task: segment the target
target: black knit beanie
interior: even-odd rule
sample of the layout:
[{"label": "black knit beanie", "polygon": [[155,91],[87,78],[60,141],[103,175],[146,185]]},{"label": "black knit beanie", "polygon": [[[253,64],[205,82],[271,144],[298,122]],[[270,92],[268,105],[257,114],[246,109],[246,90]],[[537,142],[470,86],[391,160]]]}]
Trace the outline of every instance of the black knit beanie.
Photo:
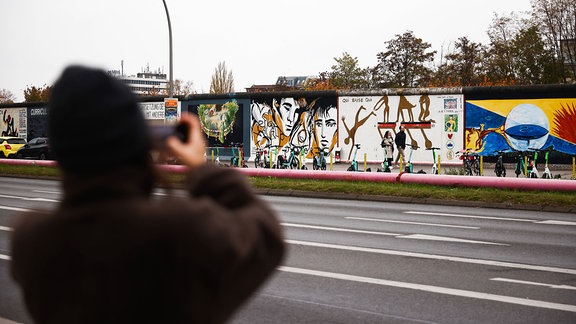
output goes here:
[{"label": "black knit beanie", "polygon": [[141,164],[147,157],[151,146],[145,120],[136,100],[129,88],[113,77],[101,70],[78,66],[70,66],[65,69],[53,87],[49,103],[48,122],[48,133],[54,156],[63,170],[78,173],[96,173],[122,166]]}]

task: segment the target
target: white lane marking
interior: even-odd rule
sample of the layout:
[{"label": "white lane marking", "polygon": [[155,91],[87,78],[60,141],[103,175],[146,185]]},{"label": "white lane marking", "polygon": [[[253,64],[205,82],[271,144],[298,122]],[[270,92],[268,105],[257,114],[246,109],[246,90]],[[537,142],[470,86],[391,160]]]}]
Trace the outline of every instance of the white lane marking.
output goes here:
[{"label": "white lane marking", "polygon": [[509,246],[508,244],[497,243],[493,242],[479,241],[463,239],[449,237],[429,235],[419,234],[413,234],[409,235],[398,236],[397,238],[411,239],[428,240],[437,241],[454,242],[459,243],[482,244],[492,245]]},{"label": "white lane marking", "polygon": [[16,207],[6,206],[0,205],[0,209],[16,211],[23,212],[27,212],[32,211],[29,209],[22,208]]},{"label": "white lane marking", "polygon": [[543,221],[538,221],[534,223],[538,224],[557,225],[565,225],[576,226],[576,222],[563,221],[553,220],[547,220]]},{"label": "white lane marking", "polygon": [[10,231],[8,232],[12,231],[12,228],[3,226],[0,226],[0,230],[6,231]]},{"label": "white lane marking", "polygon": [[40,190],[32,190],[32,192],[42,193],[55,194],[61,194],[61,191],[56,191]]},{"label": "white lane marking", "polygon": [[438,213],[430,212],[410,211],[406,211],[402,213],[409,214],[431,215],[434,216],[453,217],[464,218],[487,219],[507,221],[528,222],[533,222],[533,220],[521,219],[514,218],[496,217],[487,216],[469,215],[458,214]]},{"label": "white lane marking", "polygon": [[492,278],[489,280],[497,281],[513,283],[531,285],[548,287],[554,289],[561,289],[576,290],[576,286],[562,285],[558,285],[542,283],[527,281],[519,280],[504,278]]},{"label": "white lane marking", "polygon": [[522,298],[513,297],[473,291],[435,286],[411,283],[373,278],[350,275],[338,273],[297,268],[283,266],[278,268],[281,271],[306,275],[364,283],[395,287],[422,291],[447,295],[472,298],[514,304],[532,307],[551,309],[572,312],[576,312],[576,306]]},{"label": "white lane marking", "polygon": [[317,229],[331,231],[347,232],[354,233],[371,234],[375,235],[396,236],[400,235],[402,234],[396,233],[392,233],[380,232],[372,231],[358,230],[348,229],[329,227],[320,226],[308,225],[301,224],[285,223],[281,223],[281,225],[289,227],[297,227],[302,228]]},{"label": "white lane marking", "polygon": [[343,250],[358,252],[362,252],[409,257],[447,261],[481,265],[503,267],[519,269],[549,272],[576,275],[576,269],[571,269],[551,267],[507,262],[478,259],[438,255],[421,253],[390,250],[372,248],[358,247],[305,241],[289,240],[285,241],[290,244]]},{"label": "white lane marking", "polygon": [[50,199],[44,198],[34,198],[17,196],[1,195],[0,196],[2,198],[16,199],[28,201],[48,202],[59,202],[59,200]]},{"label": "white lane marking", "polygon": [[10,256],[5,255],[1,254],[0,255],[0,259],[9,260],[11,260]]},{"label": "white lane marking", "polygon": [[371,218],[353,217],[344,217],[347,219],[357,220],[372,221],[376,222],[397,223],[403,224],[420,225],[428,226],[447,227],[452,228],[473,229],[479,229],[479,227],[464,226],[456,225],[439,224],[435,223],[431,223],[413,222],[405,221],[387,220]]},{"label": "white lane marking", "polygon": [[299,224],[289,223],[281,223],[281,225],[288,227],[293,227],[333,231],[353,233],[368,234],[374,235],[393,236],[396,238],[401,238],[414,239],[425,240],[442,241],[459,243],[478,244],[489,244],[493,245],[510,246],[506,244],[491,242],[476,241],[464,239],[449,237],[438,236],[419,234],[406,234],[392,233],[372,231],[348,229],[331,227],[320,226]]},{"label": "white lane marking", "polygon": [[536,224],[559,225],[565,225],[576,226],[576,222],[565,221],[555,220],[533,220],[512,218],[500,217],[483,216],[473,215],[453,214],[441,213],[425,212],[413,211],[406,211],[402,213],[409,214],[431,215],[434,216],[455,217],[464,218],[469,218],[486,219],[507,221],[530,222]]}]

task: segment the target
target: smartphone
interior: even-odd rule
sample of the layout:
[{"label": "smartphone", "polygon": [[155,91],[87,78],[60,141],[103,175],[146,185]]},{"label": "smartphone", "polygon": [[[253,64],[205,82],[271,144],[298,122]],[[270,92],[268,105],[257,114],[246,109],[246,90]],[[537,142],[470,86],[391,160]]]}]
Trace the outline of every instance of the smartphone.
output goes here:
[{"label": "smartphone", "polygon": [[188,141],[188,135],[189,133],[188,128],[188,124],[181,123],[174,125],[154,125],[150,126],[150,135],[151,135],[154,147],[158,149],[165,149],[166,141],[169,136],[175,136],[181,141],[185,143]]}]

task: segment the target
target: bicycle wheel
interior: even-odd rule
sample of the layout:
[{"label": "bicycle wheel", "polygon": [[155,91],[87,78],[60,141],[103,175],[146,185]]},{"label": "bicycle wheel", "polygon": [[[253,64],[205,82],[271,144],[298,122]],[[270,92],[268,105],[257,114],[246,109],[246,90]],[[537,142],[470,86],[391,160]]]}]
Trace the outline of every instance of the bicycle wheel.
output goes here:
[{"label": "bicycle wheel", "polygon": [[475,176],[479,176],[480,174],[480,170],[479,163],[476,159],[473,164],[473,171]]}]

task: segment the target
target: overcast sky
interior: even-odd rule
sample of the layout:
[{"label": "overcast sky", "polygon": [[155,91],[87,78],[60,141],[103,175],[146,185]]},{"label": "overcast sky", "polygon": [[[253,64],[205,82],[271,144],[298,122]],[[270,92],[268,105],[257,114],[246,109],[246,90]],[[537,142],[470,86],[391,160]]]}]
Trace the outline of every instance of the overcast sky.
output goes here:
[{"label": "overcast sky", "polygon": [[[525,12],[530,10],[530,0],[492,0],[476,1],[454,0],[423,0],[401,1],[371,0],[297,0],[285,1],[263,0],[212,0],[206,1],[166,0],[172,24],[174,78],[193,82],[196,92],[208,92],[211,77],[218,62],[224,61],[235,77],[235,91],[240,92],[254,84],[274,84],[278,76],[297,76],[316,75],[322,71],[327,71],[344,52],[358,58],[360,67],[373,67],[377,62],[376,54],[385,50],[385,42],[409,30],[417,37],[431,44],[434,50],[446,49],[461,36],[467,36],[471,41],[488,44],[487,30],[495,14],[508,15],[512,12]],[[0,0],[0,89],[9,89],[19,101],[23,101],[23,90],[28,86],[51,85],[66,65],[77,63],[108,69],[120,70],[124,60],[124,74],[131,75],[140,72],[148,66],[154,71],[159,69],[169,74],[169,60],[168,26],[162,0]]]}]

